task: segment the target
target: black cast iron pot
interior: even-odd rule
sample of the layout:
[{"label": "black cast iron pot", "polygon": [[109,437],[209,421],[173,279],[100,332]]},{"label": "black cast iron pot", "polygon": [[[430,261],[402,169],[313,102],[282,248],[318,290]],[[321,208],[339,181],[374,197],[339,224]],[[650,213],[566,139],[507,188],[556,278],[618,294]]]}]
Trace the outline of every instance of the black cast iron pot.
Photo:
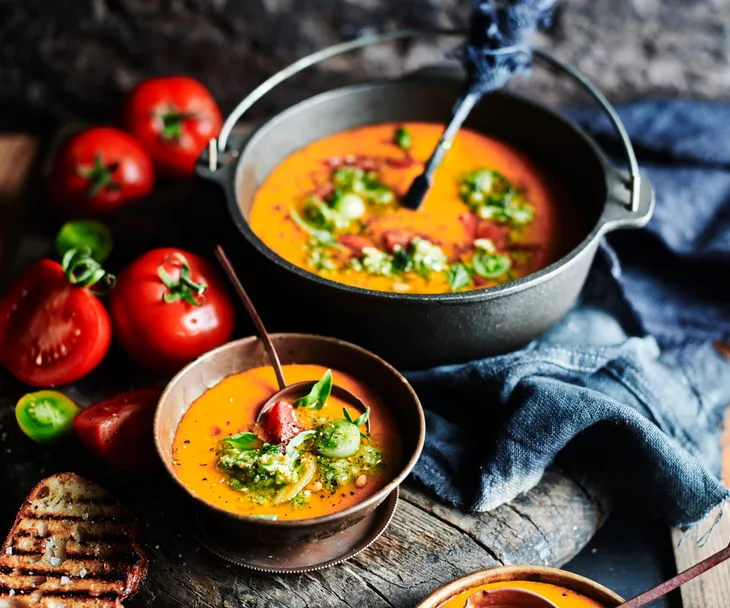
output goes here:
[{"label": "black cast iron pot", "polygon": [[364,38],[332,47],[301,60],[271,78],[249,95],[227,120],[219,139],[211,141],[208,152],[201,157],[199,174],[224,186],[230,213],[247,243],[246,264],[255,274],[264,307],[286,316],[286,329],[330,334],[361,344],[400,367],[412,369],[473,359],[516,350],[549,329],[571,308],[581,291],[601,238],[611,230],[643,227],[651,217],[654,201],[650,184],[639,176],[635,155],[619,117],[597,89],[572,69],[540,50],[534,54],[570,75],[600,103],[621,138],[629,163],[629,175],[611,166],[594,141],[576,125],[537,102],[504,92],[487,95],[473,111],[464,126],[500,139],[527,153],[562,178],[573,191],[577,207],[570,212],[584,225],[584,239],[561,259],[536,273],[496,287],[464,292],[437,294],[405,294],[374,291],[336,283],[292,265],[270,250],[251,230],[248,220],[255,192],[276,165],[299,148],[325,136],[362,125],[390,121],[447,122],[461,85],[453,73],[425,70],[401,79],[357,84],[320,94],[285,110],[244,138],[230,133],[241,115],[268,91],[288,77],[321,60],[352,49],[387,40],[426,34],[408,31]]}]

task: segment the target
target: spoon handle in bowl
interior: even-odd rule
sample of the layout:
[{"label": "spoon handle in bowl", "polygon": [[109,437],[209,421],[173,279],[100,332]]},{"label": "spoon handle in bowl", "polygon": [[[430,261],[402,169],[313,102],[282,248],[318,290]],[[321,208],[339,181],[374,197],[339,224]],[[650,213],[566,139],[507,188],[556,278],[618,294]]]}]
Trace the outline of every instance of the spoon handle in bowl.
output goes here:
[{"label": "spoon handle in bowl", "polygon": [[230,260],[220,245],[216,245],[215,254],[224,271],[254,324],[259,337],[264,343],[274,369],[279,389],[282,390],[287,386],[278,354],[262,321],[253,304],[240,281]]},{"label": "spoon handle in bowl", "polygon": [[619,605],[617,608],[639,608],[679,587],[703,573],[730,558],[730,546],[712,555],[704,560],[655,587],[648,590],[638,595]]}]

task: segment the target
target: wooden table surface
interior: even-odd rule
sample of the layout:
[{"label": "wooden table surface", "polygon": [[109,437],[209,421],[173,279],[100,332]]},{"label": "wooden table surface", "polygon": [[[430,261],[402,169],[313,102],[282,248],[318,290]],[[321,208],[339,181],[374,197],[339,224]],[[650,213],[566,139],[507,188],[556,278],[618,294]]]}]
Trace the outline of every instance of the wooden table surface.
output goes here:
[{"label": "wooden table surface", "polygon": [[[0,521],[9,526],[26,492],[41,478],[59,470],[72,470],[104,485],[138,516],[143,526],[143,539],[152,556],[150,573],[143,589],[127,606],[394,606],[413,606],[433,589],[470,571],[499,564],[532,563],[560,566],[584,547],[611,510],[607,501],[587,496],[580,487],[558,471],[549,471],[534,490],[489,513],[465,514],[437,502],[416,487],[405,487],[395,518],[384,535],[374,545],[348,563],[323,571],[294,576],[258,574],[229,564],[213,556],[195,542],[190,533],[191,513],[180,505],[175,485],[159,473],[139,478],[111,471],[87,458],[78,446],[61,452],[32,444],[18,431],[12,408],[18,397],[28,389],[0,371],[0,471],[5,490],[0,493]],[[38,159],[39,142],[31,136],[0,137],[0,285],[13,272],[13,262],[22,265],[47,253],[49,228],[56,225],[48,218],[40,179],[27,180],[28,175],[37,175],[32,163]],[[112,352],[97,372],[65,391],[82,406],[147,381],[119,352]],[[685,608],[727,608],[730,604],[730,566],[719,568],[682,592]],[[724,519],[706,547],[699,549],[688,539],[676,552],[680,569],[698,560],[705,553],[730,540],[730,518]],[[730,475],[730,449],[725,469]]]}]

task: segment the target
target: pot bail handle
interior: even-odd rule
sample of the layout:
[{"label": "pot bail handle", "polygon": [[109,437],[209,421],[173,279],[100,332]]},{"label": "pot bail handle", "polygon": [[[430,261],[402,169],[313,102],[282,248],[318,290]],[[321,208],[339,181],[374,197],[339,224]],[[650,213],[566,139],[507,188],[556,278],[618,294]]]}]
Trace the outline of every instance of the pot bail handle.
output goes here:
[{"label": "pot bail handle", "polygon": [[432,35],[458,35],[464,33],[460,30],[397,30],[395,31],[365,35],[352,40],[330,46],[303,57],[271,76],[252,91],[237,105],[225,121],[218,137],[210,140],[208,147],[208,168],[211,172],[218,169],[218,157],[225,153],[228,140],[235,125],[245,113],[259,100],[281,83],[302,71],[316,64],[345,53],[362,48],[399,40]]},{"label": "pot bail handle", "polygon": [[[366,35],[349,41],[330,46],[303,57],[271,76],[247,95],[230,114],[223,125],[219,137],[209,140],[207,159],[208,171],[215,172],[219,167],[219,157],[225,153],[229,138],[235,125],[245,113],[259,100],[281,83],[302,71],[318,63],[348,52],[369,46],[418,37],[446,35],[454,36],[466,34],[464,30],[452,29],[416,30],[409,29]],[[637,159],[627,131],[614,107],[597,87],[573,67],[544,50],[531,48],[533,55],[541,59],[572,78],[598,103],[621,141],[628,162],[629,178],[626,185],[632,191],[627,208],[634,213],[639,212],[639,204],[641,180]]]},{"label": "pot bail handle", "polygon": [[572,78],[596,101],[605,114],[621,142],[626,157],[629,170],[629,178],[626,186],[632,191],[629,202],[626,206],[633,213],[637,213],[639,209],[641,185],[641,178],[638,163],[634,149],[627,131],[616,110],[600,90],[587,78],[570,65],[566,63],[544,50],[532,48],[533,54]]}]

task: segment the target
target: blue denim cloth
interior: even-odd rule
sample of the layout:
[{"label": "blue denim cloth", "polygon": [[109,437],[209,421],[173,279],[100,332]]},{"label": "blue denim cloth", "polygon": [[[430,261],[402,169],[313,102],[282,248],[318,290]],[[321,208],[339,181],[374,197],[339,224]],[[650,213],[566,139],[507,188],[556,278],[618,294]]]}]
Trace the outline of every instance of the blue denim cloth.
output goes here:
[{"label": "blue denim cloth", "polygon": [[[413,476],[447,502],[469,510],[490,510],[534,486],[551,463],[557,464],[588,486],[598,488],[676,526],[689,527],[730,497],[720,481],[720,427],[725,407],[730,405],[730,363],[716,351],[709,340],[730,336],[730,107],[706,103],[654,101],[619,108],[638,151],[643,172],[654,184],[657,194],[657,212],[647,228],[633,234],[611,235],[597,258],[579,305],[555,328],[519,352],[462,364],[406,373],[426,407],[428,432],[423,454]],[[573,116],[609,146],[616,145],[607,123],[593,111],[573,112]]]}]

